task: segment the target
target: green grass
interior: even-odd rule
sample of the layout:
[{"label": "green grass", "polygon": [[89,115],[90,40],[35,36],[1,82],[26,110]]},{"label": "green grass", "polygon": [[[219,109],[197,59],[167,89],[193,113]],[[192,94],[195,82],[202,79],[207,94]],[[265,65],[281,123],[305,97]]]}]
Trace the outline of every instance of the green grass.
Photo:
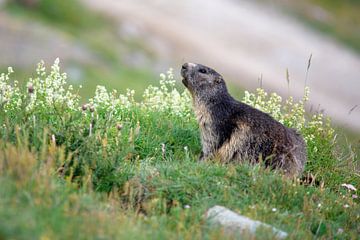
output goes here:
[{"label": "green grass", "polygon": [[6,5],[7,10],[14,14],[24,15],[28,15],[61,28],[67,29],[75,34],[85,30],[90,30],[94,28],[100,27],[104,27],[107,23],[105,18],[101,15],[93,12],[86,8],[77,0],[42,0],[34,1],[33,0],[34,4],[25,4],[31,1],[16,0],[12,1],[8,1]]},{"label": "green grass", "polygon": [[[341,186],[344,182],[360,188],[360,180],[357,160],[338,151],[330,126],[325,123],[311,127],[315,122],[308,120],[301,132],[306,136],[313,136],[313,140],[308,140],[308,162],[304,175],[310,174],[317,178],[310,182],[304,182],[297,179],[289,179],[260,165],[237,164],[222,164],[215,162],[199,163],[197,159],[201,148],[197,123],[191,111],[190,100],[185,96],[178,102],[171,104],[174,96],[168,85],[161,85],[161,92],[157,92],[158,102],[146,103],[147,97],[131,104],[110,100],[102,93],[97,94],[93,100],[94,112],[83,110],[77,105],[68,105],[75,97],[64,92],[65,98],[50,104],[49,96],[56,99],[61,88],[58,84],[61,77],[56,69],[49,74],[39,74],[32,84],[37,92],[35,105],[30,109],[32,95],[25,86],[19,88],[20,94],[14,90],[3,91],[1,96],[11,96],[7,102],[1,102],[0,124],[0,239],[199,239],[231,239],[236,236],[224,235],[221,229],[208,225],[203,218],[204,211],[215,205],[222,205],[251,218],[268,223],[289,233],[289,239],[357,239],[359,232],[360,210],[358,192],[352,192]],[[50,79],[45,90],[59,90],[52,93],[41,93],[40,79]],[[258,239],[271,239],[270,235],[259,232]],[[9,87],[12,83],[3,76],[2,83]],[[178,103],[186,104],[177,111]],[[165,103],[165,108],[158,108]]]}]

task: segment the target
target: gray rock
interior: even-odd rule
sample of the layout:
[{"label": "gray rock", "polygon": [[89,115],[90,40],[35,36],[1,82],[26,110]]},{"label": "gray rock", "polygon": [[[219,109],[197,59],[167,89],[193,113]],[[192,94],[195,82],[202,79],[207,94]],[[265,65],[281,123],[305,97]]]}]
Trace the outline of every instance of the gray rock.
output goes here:
[{"label": "gray rock", "polygon": [[285,239],[288,235],[287,233],[276,228],[270,225],[257,221],[251,219],[244,216],[238,214],[222,206],[215,206],[207,210],[205,214],[206,219],[210,224],[219,225],[224,229],[225,233],[233,234],[234,233],[241,233],[245,232],[253,236],[259,228],[266,229],[272,232],[275,238],[281,239]]}]

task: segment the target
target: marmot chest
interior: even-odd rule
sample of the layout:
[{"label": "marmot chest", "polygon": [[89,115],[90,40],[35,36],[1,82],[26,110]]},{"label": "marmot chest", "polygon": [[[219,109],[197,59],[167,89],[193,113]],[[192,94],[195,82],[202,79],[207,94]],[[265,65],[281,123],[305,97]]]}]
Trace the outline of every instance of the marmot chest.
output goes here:
[{"label": "marmot chest", "polygon": [[201,138],[202,143],[204,152],[210,152],[215,149],[218,145],[219,138],[216,133],[216,129],[214,129],[213,120],[211,114],[205,106],[201,105],[195,107],[194,111],[199,125]]}]

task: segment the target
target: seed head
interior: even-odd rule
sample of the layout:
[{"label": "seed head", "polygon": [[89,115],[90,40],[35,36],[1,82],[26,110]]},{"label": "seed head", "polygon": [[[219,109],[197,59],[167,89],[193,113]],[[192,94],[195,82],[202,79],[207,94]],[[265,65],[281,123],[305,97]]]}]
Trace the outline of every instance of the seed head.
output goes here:
[{"label": "seed head", "polygon": [[117,122],[116,127],[120,132],[122,130],[123,126],[122,124],[118,123]]},{"label": "seed head", "polygon": [[28,93],[30,94],[34,93],[34,88],[32,84],[31,83],[28,87]]},{"label": "seed head", "polygon": [[88,104],[83,104],[82,106],[82,110],[85,111],[88,109]]}]

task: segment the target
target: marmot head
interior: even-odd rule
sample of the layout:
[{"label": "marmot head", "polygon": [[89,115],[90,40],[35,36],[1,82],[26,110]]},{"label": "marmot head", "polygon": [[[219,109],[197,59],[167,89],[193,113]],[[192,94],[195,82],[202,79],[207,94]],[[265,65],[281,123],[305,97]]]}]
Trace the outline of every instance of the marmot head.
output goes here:
[{"label": "marmot head", "polygon": [[210,68],[200,64],[190,63],[186,63],[182,65],[181,71],[181,75],[183,78],[182,82],[194,97],[203,98],[205,97],[209,99],[213,97],[217,97],[218,95],[227,94],[226,86],[222,76],[214,70]]}]

